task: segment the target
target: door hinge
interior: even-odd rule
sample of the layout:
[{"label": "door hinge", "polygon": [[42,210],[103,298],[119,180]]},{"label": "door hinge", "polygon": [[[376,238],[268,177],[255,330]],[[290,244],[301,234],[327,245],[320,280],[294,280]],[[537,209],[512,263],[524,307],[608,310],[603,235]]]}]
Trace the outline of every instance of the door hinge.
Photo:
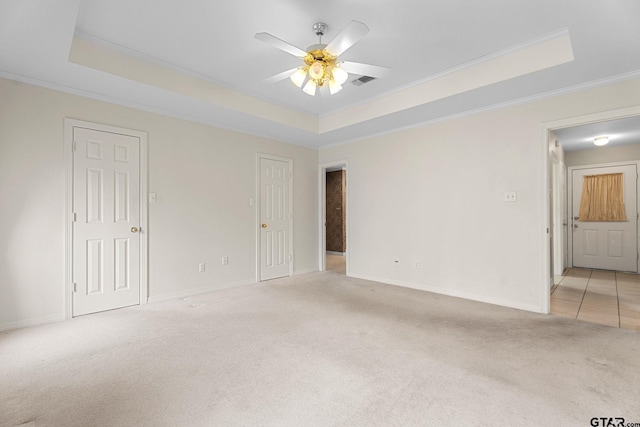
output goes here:
[{"label": "door hinge", "polygon": [[77,283],[74,282],[73,285],[73,291],[74,293],[78,292],[78,288]]},{"label": "door hinge", "polygon": [[75,222],[77,221],[77,213],[74,212],[72,215],[72,221]]},{"label": "door hinge", "polygon": [[289,254],[288,259],[289,257],[289,261],[292,261],[292,254]]},{"label": "door hinge", "polygon": [[72,152],[75,152],[77,147],[77,145],[75,141],[72,144]]}]

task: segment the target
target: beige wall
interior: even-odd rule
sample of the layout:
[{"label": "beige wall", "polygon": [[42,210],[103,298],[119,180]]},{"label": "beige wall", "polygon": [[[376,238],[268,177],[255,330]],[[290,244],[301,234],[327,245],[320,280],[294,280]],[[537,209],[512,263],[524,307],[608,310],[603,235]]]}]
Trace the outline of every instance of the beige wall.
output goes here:
[{"label": "beige wall", "polygon": [[[317,175],[318,153],[314,150],[141,111],[7,80],[0,79],[0,198],[2,205],[0,220],[0,329],[64,318],[65,173],[63,151],[63,119],[67,117],[148,132],[148,174],[149,192],[157,193],[159,203],[149,205],[149,296],[155,298],[250,282],[255,280],[255,235],[256,207],[249,206],[249,197],[255,197],[256,177],[256,152],[292,158],[294,162],[294,268],[297,272],[317,270]],[[198,273],[199,262],[207,262],[207,272]],[[222,256],[229,256],[229,265],[223,267],[220,261]]]},{"label": "beige wall", "polygon": [[595,147],[591,149],[578,151],[570,151],[565,153],[566,166],[579,166],[604,163],[620,162],[630,160],[640,160],[640,141],[639,143],[616,146]]},{"label": "beige wall", "polygon": [[[350,273],[354,276],[536,311],[543,311],[548,294],[548,277],[544,271],[549,241],[546,231],[550,219],[543,207],[548,200],[546,164],[549,152],[541,124],[617,109],[636,107],[640,102],[640,79],[624,82],[463,117],[320,150],[321,163],[349,159],[349,251]],[[517,191],[516,203],[504,202],[504,192]]]},{"label": "beige wall", "polygon": [[[354,276],[541,312],[547,278],[544,273],[549,219],[542,207],[548,195],[545,186],[548,151],[541,124],[599,112],[634,107],[640,104],[640,80],[634,80],[440,122],[317,151],[0,79],[0,197],[2,204],[0,223],[0,327],[9,327],[62,318],[64,307],[64,207],[63,118],[68,117],[145,131],[149,134],[149,191],[157,193],[159,201],[149,209],[149,270],[151,298],[249,282],[255,277],[255,210],[247,202],[255,193],[255,156],[259,152],[294,158],[295,271],[305,271],[317,269],[318,162],[349,161],[349,191],[350,271]],[[514,203],[503,202],[505,192],[516,191],[519,199]],[[196,272],[199,261],[211,266],[205,274]],[[223,268],[218,262],[222,255],[229,256],[229,266]]]}]

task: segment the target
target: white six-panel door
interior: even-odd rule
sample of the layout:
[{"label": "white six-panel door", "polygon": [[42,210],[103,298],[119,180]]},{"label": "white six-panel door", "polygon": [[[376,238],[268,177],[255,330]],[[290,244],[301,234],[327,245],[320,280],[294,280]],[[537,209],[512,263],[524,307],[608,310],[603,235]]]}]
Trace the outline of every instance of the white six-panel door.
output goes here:
[{"label": "white six-panel door", "polygon": [[[620,271],[637,272],[637,207],[636,203],[637,195],[637,174],[636,165],[624,165],[579,169],[574,169],[572,173],[572,208],[571,219],[573,243],[572,247],[573,257],[573,266],[578,267],[602,269]],[[593,175],[608,174],[623,173],[624,199],[627,221],[619,222],[587,222],[578,220],[584,176]]]},{"label": "white six-panel door", "polygon": [[290,226],[291,216],[289,203],[290,197],[290,162],[264,158],[260,158],[260,263],[260,280],[268,280],[290,275]]},{"label": "white six-panel door", "polygon": [[74,316],[139,304],[140,299],[140,141],[137,137],[77,127],[73,127],[74,150],[73,157],[73,210],[74,214],[73,231],[73,288],[72,310]]}]

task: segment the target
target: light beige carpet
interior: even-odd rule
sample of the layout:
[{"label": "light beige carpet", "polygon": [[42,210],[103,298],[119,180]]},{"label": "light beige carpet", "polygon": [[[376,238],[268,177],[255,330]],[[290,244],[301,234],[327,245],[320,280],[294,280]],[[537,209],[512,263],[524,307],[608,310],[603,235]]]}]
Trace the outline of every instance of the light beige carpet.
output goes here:
[{"label": "light beige carpet", "polygon": [[91,315],[64,322],[0,334],[0,425],[85,426],[213,426],[258,425],[281,426],[326,425],[363,426],[450,425],[589,426],[592,417],[625,417],[627,422],[640,422],[640,336],[638,332],[514,310],[355,279],[330,273],[315,273],[176,300]]}]

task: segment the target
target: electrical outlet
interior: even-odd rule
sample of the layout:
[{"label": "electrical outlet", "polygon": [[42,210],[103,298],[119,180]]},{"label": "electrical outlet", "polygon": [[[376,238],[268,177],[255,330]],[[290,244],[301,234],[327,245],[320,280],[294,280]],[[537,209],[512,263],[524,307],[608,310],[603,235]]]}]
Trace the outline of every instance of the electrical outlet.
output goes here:
[{"label": "electrical outlet", "polygon": [[515,192],[505,192],[504,195],[504,201],[507,202],[516,202],[517,200],[517,193]]},{"label": "electrical outlet", "polygon": [[222,259],[222,265],[228,265],[228,258],[227,256],[223,256]]},{"label": "electrical outlet", "polygon": [[421,264],[418,262],[415,263],[415,268],[418,269],[422,268],[421,267]]},{"label": "electrical outlet", "polygon": [[205,272],[206,268],[206,263],[202,262],[204,263],[199,263],[198,270],[200,272]]}]

